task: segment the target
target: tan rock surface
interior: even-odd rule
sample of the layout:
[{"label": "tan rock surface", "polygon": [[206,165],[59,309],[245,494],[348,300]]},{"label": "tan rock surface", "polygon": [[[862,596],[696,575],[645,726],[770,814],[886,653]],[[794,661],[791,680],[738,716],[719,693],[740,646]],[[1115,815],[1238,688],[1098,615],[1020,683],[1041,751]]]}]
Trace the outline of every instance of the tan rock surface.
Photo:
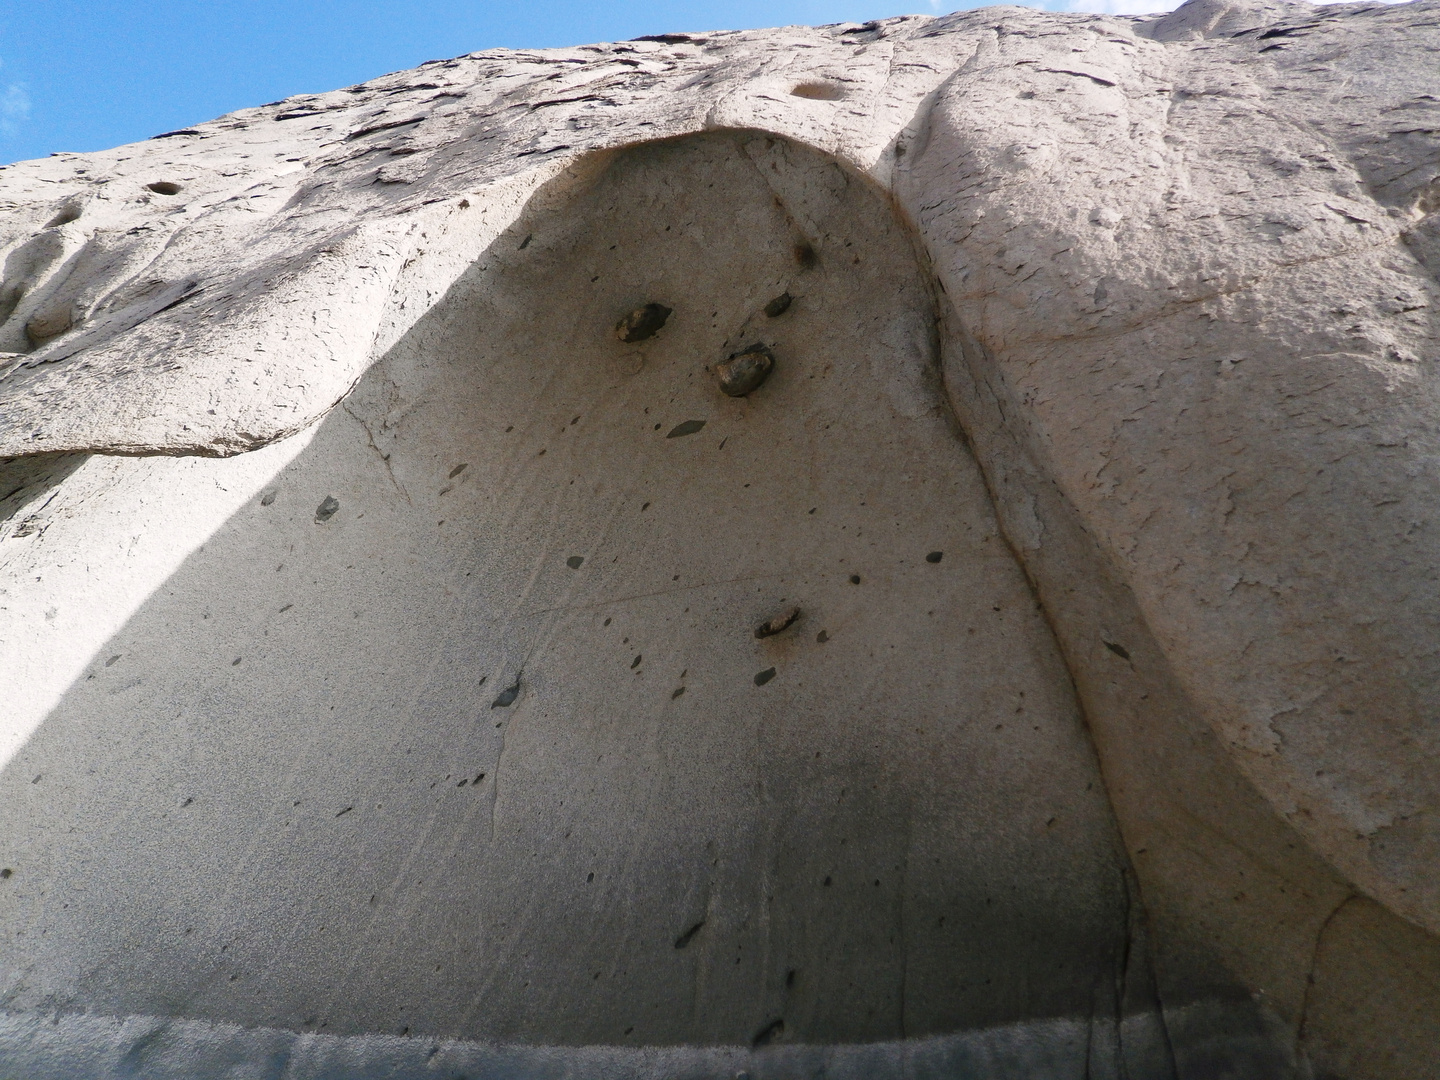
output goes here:
[{"label": "tan rock surface", "polygon": [[[1440,1052],[1440,882],[1435,299],[1440,253],[1440,8],[1193,3],[1141,21],[1004,8],[836,27],[688,36],[536,53],[487,52],[237,114],[141,145],[5,168],[0,392],[0,647],[14,686],[4,707],[0,1001],[13,1015],[0,1040],[31,1066],[83,1051],[119,1061],[153,1029],[94,1024],[43,1037],[30,1018],[58,1012],[174,1018],[176,1037],[224,1054],[322,1061],[330,1034],[375,1070],[397,1032],[455,1039],[455,1067],[542,1074],[542,1059],[489,1059],[484,1040],[573,1048],[563,1068],[592,1073],[601,1047],[757,1046],[607,1063],[637,1073],[790,1075],[815,1066],[803,1046],[830,1046],[832,1069],[916,1074],[1419,1077]],[[716,366],[755,343],[773,350],[775,371],[746,398],[723,394]],[[648,301],[674,309],[658,334],[625,344],[615,322]]]}]

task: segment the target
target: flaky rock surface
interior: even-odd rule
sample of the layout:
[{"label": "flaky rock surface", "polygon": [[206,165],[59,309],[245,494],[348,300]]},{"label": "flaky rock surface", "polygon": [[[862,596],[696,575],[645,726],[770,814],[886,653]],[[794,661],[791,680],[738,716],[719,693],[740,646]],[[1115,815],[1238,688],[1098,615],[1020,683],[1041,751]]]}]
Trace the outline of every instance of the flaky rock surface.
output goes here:
[{"label": "flaky rock surface", "polygon": [[[1194,0],[1169,15],[1132,19],[1001,8],[828,27],[688,35],[537,52],[487,51],[229,116],[112,151],[19,163],[0,172],[0,654],[8,680],[0,803],[0,1061],[117,1075],[158,1025],[225,1062],[280,1053],[307,1077],[346,1057],[405,1076],[408,1034],[447,1039],[456,1068],[545,1076],[562,1058],[485,1046],[566,1047],[572,1074],[798,1075],[822,1062],[863,1075],[1210,1076],[1420,1077],[1440,1052],[1440,1],[1390,7]],[[716,366],[758,342],[775,369],[747,398],[722,395]],[[650,303],[671,311],[660,331],[629,341],[615,326]]]}]

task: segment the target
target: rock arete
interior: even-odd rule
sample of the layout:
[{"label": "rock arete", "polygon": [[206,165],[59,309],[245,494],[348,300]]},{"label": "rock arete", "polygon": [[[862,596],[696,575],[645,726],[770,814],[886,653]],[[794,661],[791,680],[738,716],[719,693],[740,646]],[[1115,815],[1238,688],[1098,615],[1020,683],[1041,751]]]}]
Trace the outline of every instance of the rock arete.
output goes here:
[{"label": "rock arete", "polygon": [[1167,15],[1127,18],[1004,8],[822,27],[694,34],[537,52],[492,50],[242,112],[133,145],[0,169],[0,1070],[16,1077],[1017,1078],[1411,1080],[1438,1075],[1440,1022],[1440,0],[1390,6],[1194,0]]}]

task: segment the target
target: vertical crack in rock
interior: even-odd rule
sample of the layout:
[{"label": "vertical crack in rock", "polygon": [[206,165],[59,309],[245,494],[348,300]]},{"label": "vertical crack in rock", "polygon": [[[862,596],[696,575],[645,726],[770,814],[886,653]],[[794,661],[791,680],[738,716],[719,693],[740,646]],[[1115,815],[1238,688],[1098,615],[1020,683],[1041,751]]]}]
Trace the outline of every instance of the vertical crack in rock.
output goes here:
[{"label": "vertical crack in rock", "polygon": [[1343,898],[1330,912],[1317,929],[1308,967],[1301,1006],[1295,1027],[1295,1054],[1297,1059],[1304,1060],[1306,1055],[1306,1045],[1307,1027],[1318,970],[1320,957],[1326,934],[1334,920],[1346,906],[1360,898],[1358,894],[1352,893]]}]

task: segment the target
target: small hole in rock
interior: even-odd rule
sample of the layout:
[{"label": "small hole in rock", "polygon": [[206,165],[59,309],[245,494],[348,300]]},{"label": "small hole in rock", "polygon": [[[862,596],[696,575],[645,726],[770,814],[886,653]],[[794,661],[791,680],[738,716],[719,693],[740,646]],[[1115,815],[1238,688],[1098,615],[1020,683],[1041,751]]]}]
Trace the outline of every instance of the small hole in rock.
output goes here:
[{"label": "small hole in rock", "polygon": [[44,228],[54,228],[77,220],[81,215],[81,208],[76,205],[69,205],[64,207],[45,224]]},{"label": "small hole in rock", "polygon": [[706,421],[702,420],[687,420],[674,427],[671,431],[667,433],[667,438],[677,438],[687,436],[696,433],[705,427]]},{"label": "small hole in rock", "polygon": [[792,88],[791,92],[793,96],[811,100],[833,101],[842,99],[844,95],[844,89],[832,83],[813,81],[809,81],[798,84]]},{"label": "small hole in rock", "polygon": [[178,194],[182,189],[178,183],[167,181],[157,181],[145,185],[147,189],[158,194],[169,196]]},{"label": "small hole in rock", "polygon": [[791,306],[793,299],[787,290],[768,302],[763,309],[766,316],[770,318],[775,318],[785,313]]},{"label": "small hole in rock", "polygon": [[793,606],[778,613],[756,628],[754,632],[755,638],[761,639],[779,634],[793,624],[799,617],[801,613],[799,607]]}]

